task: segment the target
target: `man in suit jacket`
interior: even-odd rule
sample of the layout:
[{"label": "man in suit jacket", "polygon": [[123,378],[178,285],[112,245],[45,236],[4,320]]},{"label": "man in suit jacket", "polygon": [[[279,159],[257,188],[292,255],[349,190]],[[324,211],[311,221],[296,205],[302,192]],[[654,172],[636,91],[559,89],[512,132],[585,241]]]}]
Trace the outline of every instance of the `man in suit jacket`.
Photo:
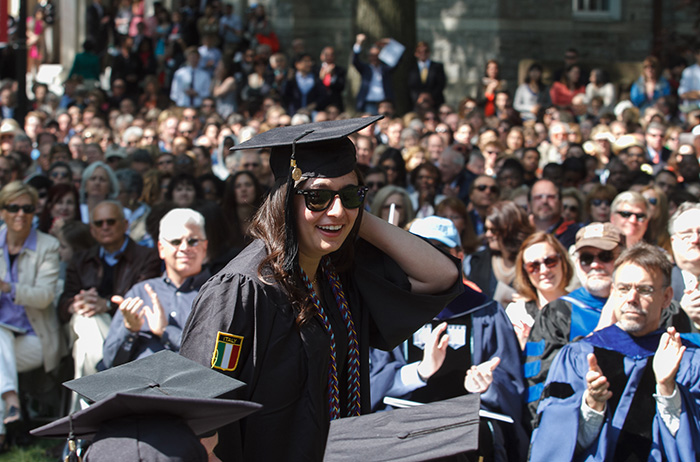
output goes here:
[{"label": "man in suit jacket", "polygon": [[108,40],[109,23],[111,19],[106,8],[102,4],[102,0],[94,0],[87,6],[86,15],[86,38],[93,40],[96,45],[96,52],[99,54],[106,48]]},{"label": "man in suit jacket", "polygon": [[429,93],[432,97],[436,109],[445,102],[443,93],[446,83],[446,78],[443,64],[430,60],[431,51],[429,45],[425,42],[421,41],[416,46],[414,55],[416,58],[416,64],[411,67],[407,77],[411,107],[415,106],[420,94],[425,93]]},{"label": "man in suit jacket", "polygon": [[391,74],[394,68],[379,60],[380,46],[374,45],[368,50],[368,62],[362,61],[359,56],[362,49],[362,45],[366,39],[366,34],[358,34],[353,49],[353,64],[361,75],[361,84],[360,89],[356,97],[356,109],[361,112],[369,112],[377,115],[379,103],[385,100],[394,101],[394,94],[391,78]]}]

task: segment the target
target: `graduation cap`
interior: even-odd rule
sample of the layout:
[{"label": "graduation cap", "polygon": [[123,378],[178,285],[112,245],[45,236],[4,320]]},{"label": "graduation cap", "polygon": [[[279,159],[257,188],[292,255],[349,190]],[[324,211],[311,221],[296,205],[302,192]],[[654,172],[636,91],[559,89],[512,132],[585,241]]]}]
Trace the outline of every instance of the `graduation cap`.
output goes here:
[{"label": "graduation cap", "polygon": [[203,446],[199,442],[199,436],[236,421],[258,410],[262,406],[252,402],[214,398],[241,387],[243,383],[198,364],[171,351],[165,350],[148,357],[90,376],[68,382],[63,385],[96,402],[87,408],[31,431],[32,435],[47,437],[68,437],[74,447],[74,437],[88,438],[94,435],[94,441],[85,455],[87,460],[114,461],[123,460],[156,461],[207,460]]},{"label": "graduation cap", "polygon": [[346,137],[380,120],[383,116],[369,117],[313,123],[276,128],[260,134],[249,140],[231,148],[231,150],[263,149],[271,148],[270,165],[276,180],[293,175],[293,180],[298,181],[302,178],[333,178],[352,172],[356,164],[356,153],[353,143]]},{"label": "graduation cap", "polygon": [[332,420],[323,462],[342,462],[360,460],[387,461],[424,461],[472,451],[478,448],[480,394],[470,394],[460,397],[415,407],[382,412],[356,417]]},{"label": "graduation cap", "polygon": [[112,368],[96,374],[65,382],[64,386],[81,395],[90,402],[101,401],[116,393],[147,396],[161,396],[199,398],[207,398],[222,397],[239,388],[244,387],[244,383],[201,365],[169,350],[163,350],[150,356]]},{"label": "graduation cap", "polygon": [[309,178],[333,178],[345,175],[353,171],[356,166],[356,151],[354,145],[348,136],[374,123],[384,117],[380,116],[321,122],[276,128],[260,134],[249,140],[231,148],[231,150],[258,149],[270,148],[270,166],[279,187],[283,184],[281,180],[286,180],[287,188],[285,203],[285,258],[283,266],[288,273],[296,272],[297,260],[297,245],[292,202],[294,197],[293,190],[296,182]]}]

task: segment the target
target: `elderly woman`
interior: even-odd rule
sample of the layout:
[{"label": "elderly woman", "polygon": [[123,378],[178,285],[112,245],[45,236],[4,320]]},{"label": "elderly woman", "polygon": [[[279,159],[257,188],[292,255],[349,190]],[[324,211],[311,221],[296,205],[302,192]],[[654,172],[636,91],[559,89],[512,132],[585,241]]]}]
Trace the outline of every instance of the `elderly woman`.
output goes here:
[{"label": "elderly woman", "polygon": [[372,117],[277,128],[239,145],[241,149],[272,147],[271,166],[277,182],[250,226],[255,240],[201,289],[184,330],[180,354],[248,384],[237,396],[263,404],[266,411],[247,418],[242,425],[221,430],[217,455],[223,460],[280,460],[287,459],[322,460],[331,420],[369,411],[369,347],[394,348],[438,313],[460,290],[458,265],[425,241],[362,211],[365,191],[356,172],[356,150],[347,136],[378,120]]},{"label": "elderly woman", "polygon": [[647,202],[644,196],[637,192],[633,191],[626,191],[617,195],[612,203],[610,221],[626,238],[626,244],[628,248],[641,241],[646,233],[649,221]]},{"label": "elderly woman", "polygon": [[57,316],[52,304],[59,275],[59,242],[53,237],[32,229],[32,221],[38,200],[37,191],[19,181],[8,183],[0,192],[0,216],[5,224],[0,230],[0,307],[0,392],[2,399],[0,410],[0,446],[4,443],[5,433],[4,425],[12,424],[20,420],[17,373],[43,367],[47,373],[57,367],[62,353]]},{"label": "elderly woman", "polygon": [[81,218],[84,223],[89,224],[90,215],[94,207],[102,201],[108,199],[116,199],[119,194],[119,181],[111,168],[105,162],[97,161],[91,164],[83,171],[80,191],[81,206],[80,204]]},{"label": "elderly woman", "polygon": [[520,300],[509,305],[506,311],[513,324],[514,329],[522,347],[524,347],[531,328],[541,309],[550,302],[568,293],[566,289],[574,273],[573,268],[566,251],[559,241],[551,234],[544,232],[538,232],[525,239],[516,258],[516,271],[515,284]]}]

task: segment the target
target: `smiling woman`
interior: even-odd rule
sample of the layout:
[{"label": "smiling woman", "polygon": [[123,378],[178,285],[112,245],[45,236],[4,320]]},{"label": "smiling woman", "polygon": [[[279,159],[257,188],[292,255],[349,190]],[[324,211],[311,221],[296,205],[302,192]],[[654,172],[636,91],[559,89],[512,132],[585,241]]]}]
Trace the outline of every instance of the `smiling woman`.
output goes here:
[{"label": "smiling woman", "polygon": [[6,223],[0,230],[0,286],[0,367],[0,393],[2,400],[0,407],[0,447],[4,441],[4,425],[17,424],[21,418],[18,391],[17,373],[35,369],[43,365],[45,371],[49,372],[57,366],[61,354],[59,328],[55,311],[51,308],[59,273],[58,241],[52,237],[32,229],[32,221],[38,199],[37,191],[18,180],[5,186],[0,192],[0,217]]},{"label": "smiling woman", "polygon": [[272,148],[270,163],[277,182],[252,222],[250,231],[255,240],[202,288],[184,332],[181,354],[247,383],[239,396],[264,404],[266,412],[248,419],[244,424],[221,430],[217,453],[222,460],[322,460],[330,420],[369,412],[368,367],[368,347],[393,348],[440,311],[459,291],[458,265],[423,240],[362,211],[366,189],[357,170],[354,144],[346,137],[377,121],[378,117],[318,123],[273,129],[236,147],[242,149]]}]

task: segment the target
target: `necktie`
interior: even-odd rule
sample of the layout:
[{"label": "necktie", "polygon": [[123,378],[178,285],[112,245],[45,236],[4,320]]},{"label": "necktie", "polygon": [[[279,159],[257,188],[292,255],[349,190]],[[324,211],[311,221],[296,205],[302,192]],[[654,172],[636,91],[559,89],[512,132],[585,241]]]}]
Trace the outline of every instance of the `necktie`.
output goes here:
[{"label": "necktie", "polygon": [[426,64],[423,64],[421,69],[420,78],[421,76],[421,81],[424,85],[426,83],[428,75],[428,68]]},{"label": "necktie", "polygon": [[[195,77],[196,69],[192,67],[190,89],[194,90],[195,88]],[[194,107],[195,96],[191,95],[190,98],[190,107]]]}]

